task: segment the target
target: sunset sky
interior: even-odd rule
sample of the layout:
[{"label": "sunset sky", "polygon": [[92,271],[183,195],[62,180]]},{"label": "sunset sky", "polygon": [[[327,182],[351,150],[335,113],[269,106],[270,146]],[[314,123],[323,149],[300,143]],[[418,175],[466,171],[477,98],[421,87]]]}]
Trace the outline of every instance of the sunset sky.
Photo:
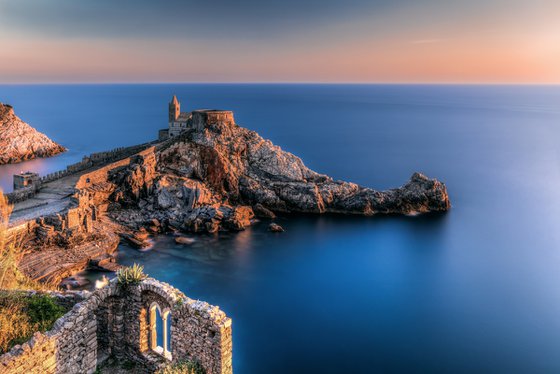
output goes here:
[{"label": "sunset sky", "polygon": [[560,83],[560,0],[290,0],[276,1],[254,0],[117,0],[0,0],[0,83],[87,82],[348,82],[525,83]]}]

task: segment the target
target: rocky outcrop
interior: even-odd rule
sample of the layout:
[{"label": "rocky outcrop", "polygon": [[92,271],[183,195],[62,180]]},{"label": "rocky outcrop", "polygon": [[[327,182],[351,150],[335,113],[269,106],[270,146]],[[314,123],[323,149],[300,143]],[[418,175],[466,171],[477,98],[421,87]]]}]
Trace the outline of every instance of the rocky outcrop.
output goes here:
[{"label": "rocky outcrop", "polygon": [[222,123],[207,124],[205,131],[193,131],[184,133],[178,140],[159,152],[158,169],[164,173],[178,174],[184,177],[202,181],[216,197],[233,205],[243,205],[258,206],[261,213],[265,209],[272,212],[339,213],[372,215],[380,213],[389,214],[406,214],[419,212],[442,211],[449,209],[450,205],[445,184],[416,172],[403,187],[385,191],[378,191],[352,183],[334,180],[328,176],[314,172],[305,166],[300,159],[259,136],[256,132],[242,128],[234,124]]},{"label": "rocky outcrop", "polygon": [[11,163],[15,163],[41,157],[49,157],[65,151],[65,148],[51,140],[45,135],[39,132],[23,121],[15,114],[13,108],[8,105],[0,103],[0,165]]},{"label": "rocky outcrop", "polygon": [[332,213],[366,215],[383,214],[413,214],[449,210],[450,204],[445,184],[415,172],[408,182],[401,187],[385,191],[378,191],[348,182],[338,181],[307,168],[299,158],[264,139],[255,132],[238,126],[231,122],[214,122],[205,124],[203,129],[193,129],[159,146],[153,162],[127,166],[114,175],[113,182],[118,186],[115,201],[123,206],[142,208],[141,221],[156,218],[179,230],[195,232],[239,231],[250,225],[255,215],[264,218],[274,218],[275,213]]}]

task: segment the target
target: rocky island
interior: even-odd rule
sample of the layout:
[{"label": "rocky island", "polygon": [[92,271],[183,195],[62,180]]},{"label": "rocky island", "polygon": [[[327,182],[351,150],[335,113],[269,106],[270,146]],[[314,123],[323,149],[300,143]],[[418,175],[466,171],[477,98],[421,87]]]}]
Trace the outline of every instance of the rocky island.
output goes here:
[{"label": "rocky island", "polygon": [[[338,181],[309,169],[299,158],[264,139],[255,132],[236,125],[232,112],[213,110],[198,110],[183,116],[188,119],[182,131],[170,137],[155,152],[155,156],[116,172],[110,177],[116,188],[110,199],[116,208],[112,217],[126,224],[138,224],[155,218],[182,231],[193,232],[216,232],[222,230],[240,230],[249,225],[254,215],[271,218],[278,213],[334,213],[368,215],[381,214],[411,214],[447,210],[450,206],[445,184],[416,172],[403,187],[385,191],[377,191],[348,182]],[[123,208],[132,210],[122,214]]]},{"label": "rocky island", "polygon": [[67,149],[56,143],[20,119],[14,112],[12,106],[0,103],[0,165],[11,163],[15,163],[36,158],[49,157],[63,152]]},{"label": "rocky island", "polygon": [[401,187],[385,191],[378,191],[349,182],[338,181],[309,169],[299,158],[264,139],[255,132],[236,125],[232,111],[212,110],[198,110],[182,113],[175,97],[169,105],[169,128],[160,131],[158,141],[90,156],[61,172],[41,178],[28,189],[17,190],[7,196],[15,204],[11,224],[13,234],[25,232],[29,251],[21,262],[21,269],[32,278],[56,282],[88,266],[99,266],[114,270],[117,266],[112,258],[120,238],[139,248],[146,247],[150,236],[165,232],[206,233],[243,230],[258,218],[271,220],[270,231],[283,231],[273,221],[276,214],[313,213],[349,214],[369,216],[379,214],[414,214],[449,210],[450,204],[445,184],[417,172]]}]

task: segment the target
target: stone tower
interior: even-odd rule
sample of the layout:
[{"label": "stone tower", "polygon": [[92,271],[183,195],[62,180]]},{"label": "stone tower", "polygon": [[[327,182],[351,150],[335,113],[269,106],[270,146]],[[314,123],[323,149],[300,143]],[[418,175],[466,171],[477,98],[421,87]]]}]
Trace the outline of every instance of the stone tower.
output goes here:
[{"label": "stone tower", "polygon": [[169,104],[169,121],[170,123],[174,121],[176,121],[180,114],[180,104],[178,101],[176,96],[174,95],[170,103]]}]

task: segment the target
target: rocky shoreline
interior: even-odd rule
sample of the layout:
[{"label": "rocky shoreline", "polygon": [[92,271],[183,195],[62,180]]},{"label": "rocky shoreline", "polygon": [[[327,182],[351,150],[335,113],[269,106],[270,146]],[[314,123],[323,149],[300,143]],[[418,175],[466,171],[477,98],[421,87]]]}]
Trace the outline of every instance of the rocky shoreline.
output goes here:
[{"label": "rocky shoreline", "polygon": [[[275,214],[347,214],[369,216],[383,214],[402,214],[411,215],[430,212],[442,212],[451,208],[445,184],[415,172],[408,182],[401,187],[380,192],[350,182],[338,181],[307,168],[300,159],[259,136],[256,132],[240,127],[231,120],[226,122],[214,121],[185,131],[178,136],[157,143],[129,157],[84,171],[76,176],[67,176],[56,184],[74,190],[65,209],[36,219],[34,230],[36,237],[29,245],[32,249],[22,262],[24,271],[33,278],[59,280],[87,267],[114,262],[112,254],[120,238],[134,247],[142,249],[148,247],[152,236],[164,233],[214,234],[223,231],[242,231],[259,219],[268,219],[270,232],[283,232],[282,228],[274,222]],[[97,246],[97,250],[79,250],[96,240],[100,240],[108,245]],[[40,251],[50,247],[51,255],[41,255]],[[192,241],[184,237],[177,242],[187,245]],[[47,256],[48,261],[36,261],[40,256]],[[58,264],[55,253],[61,253]]]},{"label": "rocky shoreline", "polygon": [[0,165],[20,162],[30,160],[36,158],[50,157],[66,151],[66,148],[56,143],[20,119],[14,112],[13,108],[9,105],[0,103]]}]

